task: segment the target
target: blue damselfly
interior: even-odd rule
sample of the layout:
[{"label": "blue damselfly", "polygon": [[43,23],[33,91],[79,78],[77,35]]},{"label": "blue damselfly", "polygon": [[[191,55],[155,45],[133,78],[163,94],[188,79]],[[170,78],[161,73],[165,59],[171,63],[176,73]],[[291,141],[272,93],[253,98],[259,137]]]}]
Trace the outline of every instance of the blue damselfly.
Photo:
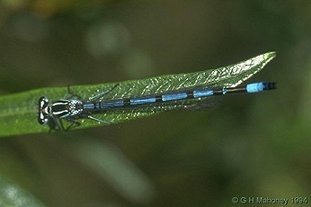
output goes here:
[{"label": "blue damselfly", "polygon": [[[99,122],[105,123],[105,121],[95,117],[97,113],[105,113],[112,110],[122,110],[145,107],[156,107],[160,105],[167,105],[178,106],[179,103],[182,107],[186,100],[204,100],[209,97],[237,93],[258,93],[267,90],[275,89],[277,85],[273,82],[257,82],[255,83],[251,83],[243,86],[227,87],[199,87],[168,91],[160,94],[152,94],[148,95],[124,98],[109,99],[105,99],[105,96],[113,91],[119,85],[117,84],[108,91],[97,94],[84,101],[80,96],[73,94],[68,87],[68,92],[72,95],[68,98],[50,102],[47,97],[42,97],[39,99],[38,122],[41,124],[47,124],[51,130],[68,130],[75,126],[80,126],[80,119],[90,119]],[[64,128],[62,120],[67,120],[70,124],[68,127]]]}]

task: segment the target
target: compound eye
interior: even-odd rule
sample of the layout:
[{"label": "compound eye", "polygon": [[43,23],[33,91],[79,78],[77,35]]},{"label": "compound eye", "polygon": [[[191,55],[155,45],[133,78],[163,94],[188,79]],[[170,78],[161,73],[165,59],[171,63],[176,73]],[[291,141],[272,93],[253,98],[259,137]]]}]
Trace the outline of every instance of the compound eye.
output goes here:
[{"label": "compound eye", "polygon": [[40,111],[38,118],[38,120],[39,124],[43,124],[42,125],[47,123],[48,121],[48,116],[45,114],[41,112]]},{"label": "compound eye", "polygon": [[49,102],[47,98],[45,97],[40,97],[39,102],[39,108],[42,109],[47,107]]}]

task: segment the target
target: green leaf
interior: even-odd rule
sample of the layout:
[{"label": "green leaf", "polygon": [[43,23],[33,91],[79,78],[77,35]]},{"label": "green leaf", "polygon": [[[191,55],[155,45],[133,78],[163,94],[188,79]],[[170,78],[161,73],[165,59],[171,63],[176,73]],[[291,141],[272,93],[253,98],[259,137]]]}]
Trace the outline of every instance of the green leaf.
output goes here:
[{"label": "green leaf", "polygon": [[[228,87],[232,87],[240,84],[258,72],[270,61],[276,56],[275,52],[268,52],[236,64],[220,68],[191,73],[181,74],[167,75],[139,80],[135,80],[120,82],[118,86],[105,96],[106,99],[110,99],[139,96],[151,94],[157,94],[169,91],[200,86]],[[68,96],[67,87],[55,87],[51,88],[43,88],[15,94],[2,96],[0,98],[0,136],[19,135],[33,133],[46,132],[49,130],[48,126],[41,126],[37,121],[38,100],[41,96],[45,96],[52,100],[57,100]],[[123,110],[112,110],[97,116],[99,118],[110,124],[118,123],[123,121],[145,117],[158,113],[164,110],[169,110],[177,107],[168,105],[159,107],[131,109]],[[114,87],[117,83],[106,83],[104,84],[73,86],[71,88],[75,93],[86,99],[99,93],[110,89]],[[91,120],[81,120],[82,124],[79,128],[86,128],[104,125]]]}]

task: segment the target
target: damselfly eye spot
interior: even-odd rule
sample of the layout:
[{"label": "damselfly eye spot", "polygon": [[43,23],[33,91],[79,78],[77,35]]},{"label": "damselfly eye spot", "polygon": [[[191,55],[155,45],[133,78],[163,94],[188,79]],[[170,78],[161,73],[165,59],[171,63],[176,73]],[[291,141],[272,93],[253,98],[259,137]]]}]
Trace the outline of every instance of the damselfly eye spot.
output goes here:
[{"label": "damselfly eye spot", "polygon": [[43,114],[44,113],[39,113],[38,122],[41,124],[46,124],[48,122],[48,118],[47,115]]},{"label": "damselfly eye spot", "polygon": [[48,99],[45,97],[41,97],[39,100],[39,109],[41,109],[42,111],[42,109],[47,107],[49,103]]}]

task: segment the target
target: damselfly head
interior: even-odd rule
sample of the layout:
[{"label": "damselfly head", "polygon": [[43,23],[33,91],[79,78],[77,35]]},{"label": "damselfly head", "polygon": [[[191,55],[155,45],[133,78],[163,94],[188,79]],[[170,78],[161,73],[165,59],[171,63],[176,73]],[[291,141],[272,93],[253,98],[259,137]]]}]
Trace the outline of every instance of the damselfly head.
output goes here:
[{"label": "damselfly head", "polygon": [[38,107],[39,105],[38,110],[38,122],[41,124],[45,124],[47,123],[49,119],[48,120],[49,113],[48,115],[49,107],[49,102],[47,98],[45,97],[41,97],[39,100]]}]

